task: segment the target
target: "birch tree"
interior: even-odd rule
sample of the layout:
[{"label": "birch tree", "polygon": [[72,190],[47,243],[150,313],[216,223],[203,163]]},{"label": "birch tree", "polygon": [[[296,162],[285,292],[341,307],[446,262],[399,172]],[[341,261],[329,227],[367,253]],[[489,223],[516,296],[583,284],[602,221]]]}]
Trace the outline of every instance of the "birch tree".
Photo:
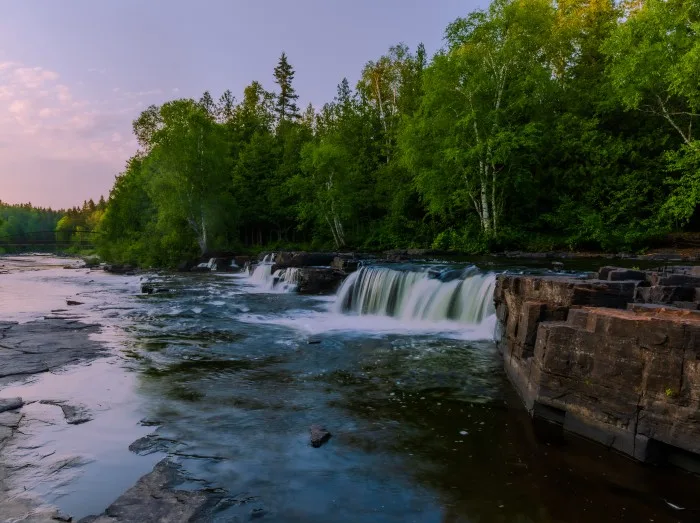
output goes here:
[{"label": "birch tree", "polygon": [[[143,118],[147,122],[148,140],[145,144],[149,152],[146,162],[150,175],[148,190],[158,210],[158,223],[163,233],[179,235],[178,224],[182,223],[193,234],[202,255],[208,251],[212,228],[216,225],[218,208],[226,193],[223,189],[227,179],[226,150],[221,131],[205,108],[191,100],[178,100],[164,104],[155,113],[151,108]],[[138,119],[135,125],[137,136],[146,136],[146,132],[141,132]]]},{"label": "birch tree", "polygon": [[[446,31],[447,49],[436,57],[426,72],[423,103],[417,119],[409,126],[404,148],[408,162],[417,170],[417,184],[434,211],[453,205],[456,197],[476,212],[483,234],[490,238],[498,234],[511,180],[518,166],[517,155],[532,146],[540,131],[536,123],[528,120],[527,110],[545,103],[545,94],[552,75],[547,66],[546,48],[554,12],[549,2],[537,0],[495,0],[487,11],[478,11],[451,24]],[[426,141],[435,143],[438,152],[429,156],[427,163],[419,157]]]}]

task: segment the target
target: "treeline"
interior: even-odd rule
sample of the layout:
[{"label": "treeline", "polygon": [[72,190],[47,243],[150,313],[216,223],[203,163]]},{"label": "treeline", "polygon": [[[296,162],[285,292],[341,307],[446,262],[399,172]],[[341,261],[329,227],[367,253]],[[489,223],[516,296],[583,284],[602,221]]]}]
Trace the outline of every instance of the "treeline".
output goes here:
[{"label": "treeline", "polygon": [[93,231],[97,230],[107,205],[106,201],[102,197],[96,205],[92,200],[84,202],[82,207],[76,207],[65,210],[54,210],[50,208],[33,207],[31,203],[23,204],[8,204],[0,201],[0,253],[11,251],[22,251],[30,248],[41,251],[45,247],[53,250],[57,241],[62,243],[64,247],[77,248],[94,243]]},{"label": "treeline", "polygon": [[495,0],[487,10],[474,12],[446,27],[444,48],[430,59],[421,45],[413,51],[399,44],[365,66],[354,89],[344,78],[334,99],[321,107],[298,108],[293,68],[283,53],[274,72],[276,91],[268,91],[258,81],[248,85],[239,101],[228,90],[215,102],[207,91],[200,100],[182,99],[147,108],[133,124],[140,148],[115,183],[99,227],[102,233],[101,252],[107,259],[161,265],[173,264],[185,257],[211,251],[285,247],[380,250],[385,248],[431,247],[472,253],[500,249],[637,249],[669,231],[700,228],[700,143],[693,134],[700,113],[700,3],[686,0],[635,0],[617,5],[611,0]]}]

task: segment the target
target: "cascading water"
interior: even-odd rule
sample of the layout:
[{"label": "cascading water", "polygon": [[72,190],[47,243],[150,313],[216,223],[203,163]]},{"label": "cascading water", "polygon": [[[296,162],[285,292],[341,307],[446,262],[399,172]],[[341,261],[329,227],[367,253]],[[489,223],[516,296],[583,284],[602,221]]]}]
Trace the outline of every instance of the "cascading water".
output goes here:
[{"label": "cascading water", "polygon": [[295,290],[299,282],[299,269],[295,268],[287,268],[285,269],[279,269],[272,275],[271,288],[289,292]]},{"label": "cascading water", "polygon": [[299,281],[299,269],[295,268],[285,268],[272,271],[275,260],[275,254],[270,254],[265,256],[262,262],[256,266],[250,275],[251,281],[269,290],[277,290],[285,292],[290,292],[296,289]]},{"label": "cascading water", "polygon": [[257,284],[261,284],[265,285],[272,277],[272,268],[274,261],[275,254],[269,254],[264,257],[262,262],[256,266],[251,275],[251,280]]},{"label": "cascading water", "polygon": [[475,268],[471,267],[457,274],[453,271],[437,272],[431,270],[419,271],[406,271],[390,269],[385,267],[364,267],[348,277],[339,290],[336,305],[336,312],[366,315],[391,316],[402,320],[439,321],[455,321],[460,323],[476,325],[495,313],[493,302],[495,275],[481,273]]}]

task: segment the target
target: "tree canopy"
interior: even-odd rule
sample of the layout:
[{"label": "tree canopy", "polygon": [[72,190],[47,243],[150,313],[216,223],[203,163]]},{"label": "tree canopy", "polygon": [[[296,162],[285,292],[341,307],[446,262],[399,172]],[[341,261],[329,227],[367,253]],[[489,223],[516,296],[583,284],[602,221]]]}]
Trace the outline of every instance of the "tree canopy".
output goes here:
[{"label": "tree canopy", "polygon": [[637,249],[671,231],[700,229],[700,147],[694,132],[700,117],[700,3],[681,0],[639,0],[617,4],[612,0],[496,0],[486,9],[468,13],[445,28],[445,47],[430,58],[422,45],[413,50],[400,43],[366,63],[355,86],[341,78],[333,101],[301,111],[290,58],[283,52],[273,72],[276,89],[269,91],[258,81],[251,82],[239,98],[226,90],[217,101],[206,91],[199,100],[182,99],[147,108],[133,124],[140,148],[117,179],[98,225],[102,233],[101,252],[110,259],[162,265],[173,264],[184,257],[213,251],[285,247],[351,249],[430,247],[466,252],[483,252],[500,249]]}]

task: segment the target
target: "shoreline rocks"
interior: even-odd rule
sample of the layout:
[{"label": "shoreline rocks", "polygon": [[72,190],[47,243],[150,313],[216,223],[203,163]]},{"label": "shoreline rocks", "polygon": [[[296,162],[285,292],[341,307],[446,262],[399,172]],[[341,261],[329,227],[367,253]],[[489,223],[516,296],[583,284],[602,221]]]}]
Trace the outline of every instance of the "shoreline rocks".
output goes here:
[{"label": "shoreline rocks", "polygon": [[[671,278],[654,271],[640,271],[605,267],[598,272],[599,279],[585,280],[572,278],[504,275],[498,278],[495,295],[496,309],[502,336],[498,344],[507,374],[531,415],[562,425],[563,429],[599,442],[641,461],[680,461],[683,467],[700,472],[700,311],[690,309],[691,300],[685,308],[674,307],[670,301],[679,297],[697,299],[695,275],[683,273],[681,278]],[[654,305],[650,300],[665,300]]]},{"label": "shoreline rocks", "polygon": [[222,500],[223,495],[199,490],[179,490],[175,488],[186,481],[177,465],[165,459],[157,464],[152,471],[139,479],[137,483],[123,494],[100,515],[82,518],[78,523],[113,523],[118,522],[131,523],[151,521],[169,521],[178,522],[207,520],[215,506]]}]

